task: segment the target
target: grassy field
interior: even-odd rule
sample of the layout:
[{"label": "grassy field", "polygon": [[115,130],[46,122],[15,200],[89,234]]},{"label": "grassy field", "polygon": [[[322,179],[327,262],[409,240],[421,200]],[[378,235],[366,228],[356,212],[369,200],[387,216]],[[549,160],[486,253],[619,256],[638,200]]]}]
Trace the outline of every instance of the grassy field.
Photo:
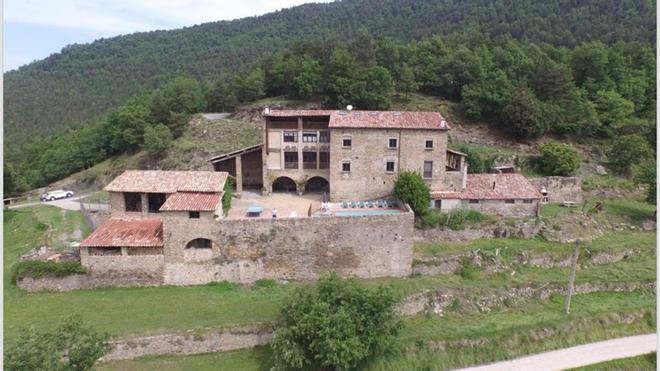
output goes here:
[{"label": "grassy field", "polygon": [[[571,316],[565,316],[562,311],[563,300],[557,296],[546,302],[537,301],[523,307],[501,308],[492,312],[466,315],[460,312],[460,308],[441,317],[420,315],[405,320],[400,340],[401,352],[375,360],[368,369],[377,370],[440,370],[495,361],[546,350],[556,349],[582,343],[618,336],[651,332],[655,331],[655,319],[654,315],[655,297],[651,292],[643,290],[629,293],[597,293],[574,296]],[[270,365],[268,347],[258,349],[188,356],[147,357],[134,360],[109,363],[101,366],[99,370],[214,370],[221,369],[268,370]],[[638,313],[640,318],[632,322],[619,313]]]},{"label": "grassy field", "polygon": [[656,353],[650,353],[650,354],[634,357],[610,361],[579,368],[572,369],[571,371],[647,371],[656,370],[657,366]]},{"label": "grassy field", "polygon": [[[609,221],[617,223],[627,223],[637,225],[643,221],[652,219],[656,207],[641,200],[629,199],[607,199],[603,200],[604,206],[603,211],[601,215]],[[582,213],[583,205],[581,204],[574,208],[564,207],[558,203],[551,203],[542,206],[541,215],[542,219],[551,219],[566,215],[577,215]],[[585,210],[593,208],[597,201],[602,201],[599,199],[588,199]]]}]

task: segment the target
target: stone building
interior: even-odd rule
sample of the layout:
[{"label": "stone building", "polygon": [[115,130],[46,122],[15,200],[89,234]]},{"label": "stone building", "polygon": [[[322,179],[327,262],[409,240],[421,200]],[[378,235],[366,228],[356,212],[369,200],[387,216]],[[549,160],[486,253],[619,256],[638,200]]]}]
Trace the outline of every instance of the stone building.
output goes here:
[{"label": "stone building", "polygon": [[411,271],[414,215],[406,205],[399,205],[398,211],[389,215],[350,217],[337,216],[286,218],[244,218],[232,219],[223,217],[222,200],[223,190],[228,174],[224,172],[204,171],[194,172],[129,170],[125,172],[105,187],[110,194],[111,217],[80,244],[81,263],[93,273],[174,285],[199,284],[223,280],[248,283],[263,278],[295,280],[313,279],[324,272],[333,271],[343,275],[368,278],[391,276],[408,276]]}]

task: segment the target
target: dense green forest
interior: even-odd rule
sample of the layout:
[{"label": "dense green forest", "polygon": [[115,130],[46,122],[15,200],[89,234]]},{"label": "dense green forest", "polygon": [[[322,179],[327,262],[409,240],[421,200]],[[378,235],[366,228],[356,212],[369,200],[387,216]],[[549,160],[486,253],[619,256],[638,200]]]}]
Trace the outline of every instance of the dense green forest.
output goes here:
[{"label": "dense green forest", "polygon": [[[46,59],[5,74],[5,177],[14,192],[41,186],[98,162],[109,156],[141,148],[163,148],[162,143],[144,143],[146,138],[164,140],[178,136],[190,113],[206,110],[227,110],[242,102],[275,95],[320,99],[329,107],[340,107],[350,103],[360,109],[388,109],[393,94],[402,97],[417,91],[461,102],[467,115],[498,124],[518,138],[532,138],[551,132],[574,138],[608,138],[625,135],[645,138],[645,142],[655,147],[655,2],[645,1],[548,1],[544,2],[484,1],[361,1],[306,5],[262,16],[227,22],[216,22],[173,31],[155,31],[97,41],[88,45],[73,45]],[[50,135],[68,128],[64,134]]]}]

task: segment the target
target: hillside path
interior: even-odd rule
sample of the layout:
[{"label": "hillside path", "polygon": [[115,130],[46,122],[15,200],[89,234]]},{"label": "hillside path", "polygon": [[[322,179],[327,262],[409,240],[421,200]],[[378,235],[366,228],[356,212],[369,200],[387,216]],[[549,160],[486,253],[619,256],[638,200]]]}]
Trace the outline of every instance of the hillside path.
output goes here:
[{"label": "hillside path", "polygon": [[604,341],[586,344],[563,349],[541,353],[512,360],[462,369],[456,371],[484,371],[517,370],[531,370],[540,371],[561,370],[589,365],[612,360],[637,356],[654,352],[657,348],[657,334],[652,334],[641,335],[612,339]]},{"label": "hillside path", "polygon": [[[35,206],[41,204],[54,206],[62,209],[76,211],[80,211],[80,201],[77,200],[84,198],[88,196],[86,193],[85,195],[81,195],[70,198],[66,198],[52,201],[42,202],[33,202],[9,206],[9,209],[16,209]],[[87,209],[102,210],[107,210],[109,205],[103,204],[92,204],[86,203],[84,204]]]}]

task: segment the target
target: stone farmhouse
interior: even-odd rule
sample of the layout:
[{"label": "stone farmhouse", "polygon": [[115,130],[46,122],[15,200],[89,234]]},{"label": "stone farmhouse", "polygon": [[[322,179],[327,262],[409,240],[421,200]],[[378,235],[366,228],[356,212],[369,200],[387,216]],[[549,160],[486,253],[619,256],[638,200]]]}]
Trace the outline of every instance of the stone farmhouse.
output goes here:
[{"label": "stone farmhouse", "polygon": [[[111,217],[80,244],[81,263],[94,274],[121,276],[151,284],[199,284],[217,281],[252,282],[258,279],[302,280],[313,279],[323,272],[335,271],[343,275],[367,278],[390,276],[406,276],[411,273],[414,215],[408,206],[392,198],[392,188],[400,171],[411,170],[420,172],[432,191],[431,207],[447,211],[460,206],[503,215],[536,215],[542,195],[520,174],[467,174],[467,155],[447,148],[449,125],[437,112],[314,111],[264,110],[264,143],[210,159],[211,171],[126,171],[104,187],[110,194]],[[224,209],[222,201],[229,176],[234,178],[238,198],[232,199],[231,209]],[[261,188],[257,193],[246,190],[253,187]],[[272,207],[274,213],[261,212]],[[285,211],[278,216],[275,208]]]}]

